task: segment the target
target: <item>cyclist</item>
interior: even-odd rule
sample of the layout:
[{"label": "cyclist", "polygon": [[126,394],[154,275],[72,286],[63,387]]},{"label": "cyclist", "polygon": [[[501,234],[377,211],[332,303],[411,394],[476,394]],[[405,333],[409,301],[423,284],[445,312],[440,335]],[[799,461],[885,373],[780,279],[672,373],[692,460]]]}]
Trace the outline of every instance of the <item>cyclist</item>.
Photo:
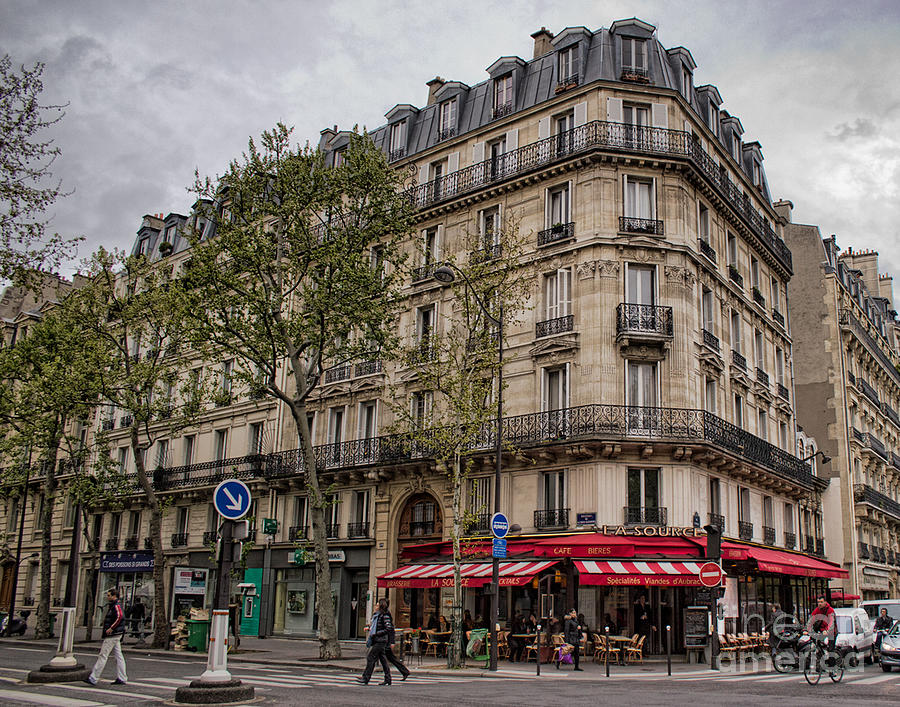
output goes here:
[{"label": "cyclist", "polygon": [[836,621],[834,609],[828,603],[824,595],[817,596],[817,606],[810,615],[807,624],[807,629],[810,635],[818,641],[826,643],[828,654],[833,654],[835,650],[836,638]]}]

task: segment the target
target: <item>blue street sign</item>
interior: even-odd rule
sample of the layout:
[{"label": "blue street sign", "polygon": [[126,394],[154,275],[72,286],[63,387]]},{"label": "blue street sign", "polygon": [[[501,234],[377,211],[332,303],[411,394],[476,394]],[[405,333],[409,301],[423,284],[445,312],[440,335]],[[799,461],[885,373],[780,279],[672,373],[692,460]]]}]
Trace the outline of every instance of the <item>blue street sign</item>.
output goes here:
[{"label": "blue street sign", "polygon": [[494,513],[491,519],[491,530],[495,538],[505,538],[509,531],[509,522],[506,516],[502,513]]},{"label": "blue street sign", "polygon": [[507,540],[504,538],[493,538],[492,557],[503,559],[507,557]]},{"label": "blue street sign", "polygon": [[236,479],[228,479],[221,482],[215,489],[213,500],[216,511],[227,520],[237,520],[244,517],[250,508],[251,502],[250,490],[244,482]]}]

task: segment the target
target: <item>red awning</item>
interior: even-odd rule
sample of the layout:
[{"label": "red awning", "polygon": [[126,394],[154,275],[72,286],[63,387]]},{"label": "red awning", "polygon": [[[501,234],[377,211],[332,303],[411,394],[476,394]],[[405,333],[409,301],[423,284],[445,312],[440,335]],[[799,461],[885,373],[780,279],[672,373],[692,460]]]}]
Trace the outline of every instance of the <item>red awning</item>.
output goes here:
[{"label": "red awning", "polygon": [[[378,577],[378,585],[387,588],[429,588],[452,587],[454,582],[454,567],[452,563],[406,564],[393,571]],[[555,560],[549,561],[501,561],[499,565],[501,586],[521,586],[527,584],[534,576],[556,564]],[[480,587],[491,581],[492,563],[462,563],[462,587]]]},{"label": "red awning", "polygon": [[603,561],[574,561],[579,573],[579,584],[584,585],[625,586],[702,586],[699,577],[699,572],[702,562],[680,561],[666,561],[607,560]]},{"label": "red awning", "polygon": [[859,600],[861,597],[858,595],[845,593],[845,591],[841,589],[831,589],[830,596],[832,601],[850,601]]},{"label": "red awning", "polygon": [[850,573],[836,564],[802,554],[755,546],[747,546],[746,548],[750,559],[755,560],[760,571],[799,576],[822,578],[847,578]]},{"label": "red awning", "polygon": [[545,557],[629,557],[634,555],[635,551],[634,538],[605,535],[598,533],[584,533],[579,535],[550,536],[533,540],[531,550],[535,555]]}]

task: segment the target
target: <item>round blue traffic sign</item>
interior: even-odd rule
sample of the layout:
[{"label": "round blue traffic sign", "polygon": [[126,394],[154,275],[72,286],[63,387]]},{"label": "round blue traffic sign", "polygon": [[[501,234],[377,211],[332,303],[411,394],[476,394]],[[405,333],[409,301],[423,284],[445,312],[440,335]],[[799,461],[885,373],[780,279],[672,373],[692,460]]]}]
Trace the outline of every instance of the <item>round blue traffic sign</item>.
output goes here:
[{"label": "round blue traffic sign", "polygon": [[213,503],[216,510],[223,517],[230,520],[237,520],[245,516],[250,509],[251,501],[250,491],[245,483],[237,479],[228,479],[221,482],[214,491]]},{"label": "round blue traffic sign", "polygon": [[503,538],[509,533],[509,522],[506,516],[502,513],[494,513],[491,519],[491,530],[494,537]]}]

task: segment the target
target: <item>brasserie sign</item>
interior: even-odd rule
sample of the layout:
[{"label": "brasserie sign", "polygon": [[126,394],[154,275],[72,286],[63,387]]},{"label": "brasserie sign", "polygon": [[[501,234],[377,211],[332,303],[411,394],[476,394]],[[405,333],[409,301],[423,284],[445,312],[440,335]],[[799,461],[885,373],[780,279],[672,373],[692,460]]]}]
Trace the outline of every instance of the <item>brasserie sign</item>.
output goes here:
[{"label": "brasserie sign", "polygon": [[614,526],[604,525],[598,527],[598,531],[604,535],[625,536],[666,537],[702,537],[707,534],[700,528],[690,527],[646,526],[628,526],[622,525]]}]

